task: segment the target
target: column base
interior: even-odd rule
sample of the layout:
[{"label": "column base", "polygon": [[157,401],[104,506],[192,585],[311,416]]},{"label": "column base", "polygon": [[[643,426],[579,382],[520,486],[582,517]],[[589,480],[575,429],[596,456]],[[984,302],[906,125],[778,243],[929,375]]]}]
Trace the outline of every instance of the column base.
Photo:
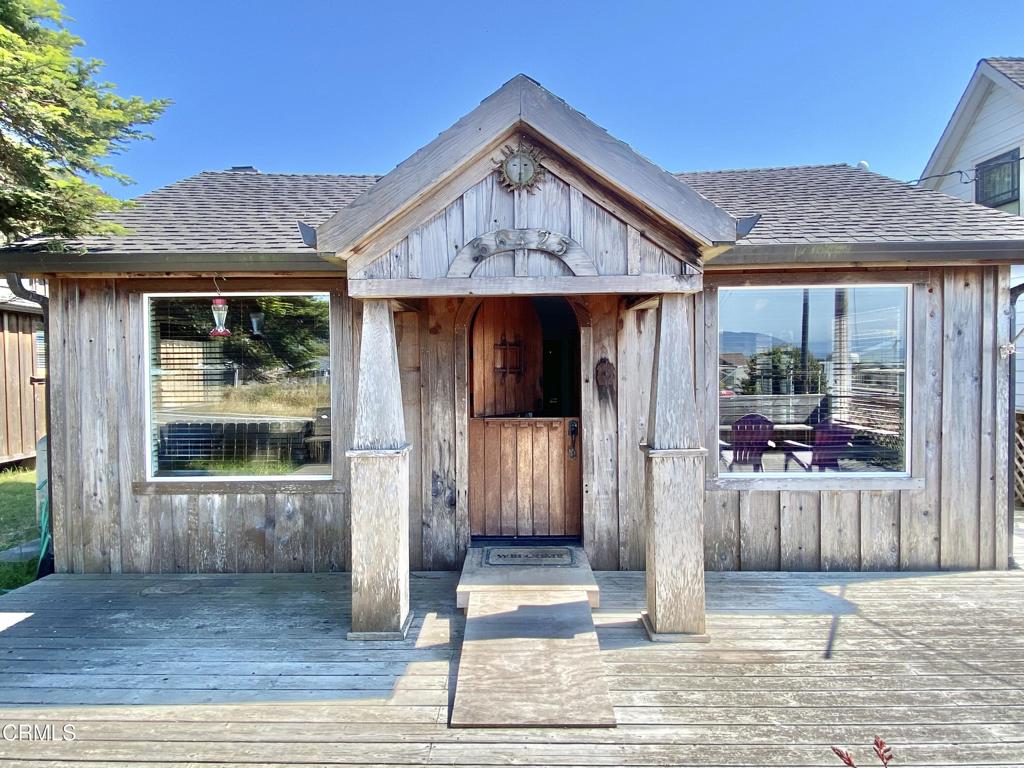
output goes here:
[{"label": "column base", "polygon": [[394,631],[349,631],[346,636],[346,639],[352,641],[401,641],[406,639],[413,620],[414,613],[410,610],[400,630]]},{"label": "column base", "polygon": [[664,633],[655,631],[647,611],[643,611],[639,620],[646,632],[650,641],[664,643],[706,643],[710,642],[710,635],[706,633],[697,634],[691,633]]}]

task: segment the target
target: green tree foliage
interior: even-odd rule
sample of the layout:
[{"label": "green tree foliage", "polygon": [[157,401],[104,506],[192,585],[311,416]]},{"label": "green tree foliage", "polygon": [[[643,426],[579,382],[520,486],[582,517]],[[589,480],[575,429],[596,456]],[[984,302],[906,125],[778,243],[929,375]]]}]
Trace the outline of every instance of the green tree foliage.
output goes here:
[{"label": "green tree foliage", "polygon": [[790,346],[775,345],[768,351],[754,354],[748,358],[746,366],[746,376],[742,385],[742,395],[792,394],[801,390],[797,381],[806,382],[805,393],[824,393],[824,372],[822,363],[812,355],[808,355],[806,371],[800,369],[800,351]]},{"label": "green tree foliage", "polygon": [[156,120],[169,102],[116,95],[111,84],[97,79],[103,62],[76,56],[74,50],[83,42],[67,30],[62,6],[54,0],[0,0],[0,232],[7,241],[42,232],[60,238],[120,230],[113,224],[96,219],[98,214],[118,210],[124,203],[108,195],[87,179],[112,178],[126,183],[131,180],[115,171],[105,159],[132,141],[146,137],[139,128]]}]

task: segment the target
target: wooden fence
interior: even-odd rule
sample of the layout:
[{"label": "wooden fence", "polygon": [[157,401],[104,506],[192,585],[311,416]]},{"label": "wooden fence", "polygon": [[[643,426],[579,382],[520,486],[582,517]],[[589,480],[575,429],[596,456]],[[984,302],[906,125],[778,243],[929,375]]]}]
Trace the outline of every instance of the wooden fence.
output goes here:
[{"label": "wooden fence", "polygon": [[[0,464],[32,458],[36,456],[36,443],[45,433],[45,389],[43,383],[45,356],[42,352],[42,323],[40,315],[20,312],[2,311],[0,317],[0,410]],[[33,383],[33,377],[38,377],[37,383]]]},{"label": "wooden fence", "polygon": [[1024,412],[1018,410],[1015,415],[1015,447],[1013,464],[1015,500],[1017,506],[1024,506]]}]

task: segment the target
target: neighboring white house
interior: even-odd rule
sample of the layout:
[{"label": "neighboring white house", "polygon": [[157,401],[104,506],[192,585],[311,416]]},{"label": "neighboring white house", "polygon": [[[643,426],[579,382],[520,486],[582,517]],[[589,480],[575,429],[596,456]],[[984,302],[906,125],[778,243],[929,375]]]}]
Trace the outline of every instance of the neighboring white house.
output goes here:
[{"label": "neighboring white house", "polygon": [[[918,185],[1021,216],[1021,156],[1024,151],[1024,58],[987,58],[981,60],[929,160]],[[1024,412],[1024,353],[1016,355],[1016,409]],[[1013,266],[1011,273],[1011,284],[1024,283],[1024,266]],[[1018,330],[1024,324],[1024,298],[1017,305]]]}]

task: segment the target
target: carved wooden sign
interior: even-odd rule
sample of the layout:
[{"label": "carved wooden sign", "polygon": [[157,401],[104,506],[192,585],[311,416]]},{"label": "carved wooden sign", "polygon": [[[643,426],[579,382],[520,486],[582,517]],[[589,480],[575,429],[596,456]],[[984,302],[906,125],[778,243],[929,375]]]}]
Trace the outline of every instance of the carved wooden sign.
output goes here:
[{"label": "carved wooden sign", "polygon": [[496,254],[519,250],[534,250],[543,252],[563,261],[574,275],[598,275],[596,265],[580,244],[566,235],[539,228],[499,229],[476,237],[459,250],[447,273],[449,278],[461,278],[470,277],[473,271],[480,263]]}]

